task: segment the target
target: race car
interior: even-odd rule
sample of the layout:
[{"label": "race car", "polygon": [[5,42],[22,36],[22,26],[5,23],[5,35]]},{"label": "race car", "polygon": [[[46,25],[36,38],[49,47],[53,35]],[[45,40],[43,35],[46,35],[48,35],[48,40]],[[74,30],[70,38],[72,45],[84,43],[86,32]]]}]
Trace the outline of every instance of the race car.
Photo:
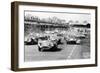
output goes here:
[{"label": "race car", "polygon": [[38,39],[33,37],[28,37],[24,42],[25,45],[36,45],[38,43]]},{"label": "race car", "polygon": [[67,44],[80,44],[81,42],[81,40],[80,39],[75,37],[76,36],[68,36],[64,38],[66,40]]},{"label": "race car", "polygon": [[78,34],[74,37],[81,39],[87,38],[86,37],[86,35],[84,34]]},{"label": "race car", "polygon": [[53,41],[49,39],[46,37],[40,37],[38,40],[38,49],[39,51],[50,50],[57,49],[57,44]]},{"label": "race car", "polygon": [[81,40],[80,42],[80,39],[71,38],[67,40],[67,44],[80,44]]}]

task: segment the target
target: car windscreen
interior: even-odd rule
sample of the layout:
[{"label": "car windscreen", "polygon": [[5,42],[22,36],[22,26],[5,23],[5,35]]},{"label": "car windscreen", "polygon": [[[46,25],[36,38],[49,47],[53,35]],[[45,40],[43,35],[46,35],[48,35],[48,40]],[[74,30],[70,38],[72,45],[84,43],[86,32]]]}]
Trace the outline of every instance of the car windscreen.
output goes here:
[{"label": "car windscreen", "polygon": [[41,37],[38,39],[44,40],[48,40],[48,38],[46,37]]}]

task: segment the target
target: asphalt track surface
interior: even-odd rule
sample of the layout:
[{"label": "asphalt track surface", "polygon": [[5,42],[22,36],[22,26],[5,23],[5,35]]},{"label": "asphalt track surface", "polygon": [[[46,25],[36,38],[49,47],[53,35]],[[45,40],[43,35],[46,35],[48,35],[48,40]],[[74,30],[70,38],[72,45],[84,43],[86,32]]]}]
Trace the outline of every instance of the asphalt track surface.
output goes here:
[{"label": "asphalt track surface", "polygon": [[[86,44],[90,44],[86,42],[82,42],[84,43],[79,45],[75,44],[66,44],[66,43],[58,45],[58,48],[57,49],[52,51],[53,50],[42,51],[44,52],[39,52],[38,47],[37,45],[25,45],[24,57],[26,58],[24,58],[25,62],[34,61],[39,61],[54,60],[62,60],[77,59],[85,59],[90,58],[90,47],[88,46],[91,46]],[[86,41],[85,39],[84,41]]]}]

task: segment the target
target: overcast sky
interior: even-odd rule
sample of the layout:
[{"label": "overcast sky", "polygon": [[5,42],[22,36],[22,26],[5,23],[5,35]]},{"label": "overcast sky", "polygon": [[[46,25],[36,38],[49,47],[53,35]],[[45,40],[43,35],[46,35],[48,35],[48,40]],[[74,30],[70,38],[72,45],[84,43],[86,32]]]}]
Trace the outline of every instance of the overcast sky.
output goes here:
[{"label": "overcast sky", "polygon": [[44,12],[34,11],[25,11],[25,15],[28,15],[37,16],[41,19],[43,18],[47,18],[51,17],[49,18],[55,17],[53,16],[60,18],[58,19],[62,19],[66,20],[67,23],[69,20],[78,21],[81,23],[83,23],[83,21],[88,21],[90,24],[91,20],[90,22],[91,18],[91,14],[86,13],[88,14],[84,13],[86,14],[82,13],[78,13],[66,12],[60,13],[62,12],[46,12],[42,11]]}]

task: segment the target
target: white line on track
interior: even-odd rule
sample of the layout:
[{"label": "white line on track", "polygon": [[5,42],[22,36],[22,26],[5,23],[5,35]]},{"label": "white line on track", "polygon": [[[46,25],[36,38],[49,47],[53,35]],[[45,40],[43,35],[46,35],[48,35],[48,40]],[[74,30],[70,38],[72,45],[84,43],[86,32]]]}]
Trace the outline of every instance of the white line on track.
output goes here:
[{"label": "white line on track", "polygon": [[72,48],[72,50],[68,56],[68,59],[70,59],[73,53],[76,48],[77,45],[74,45]]}]

